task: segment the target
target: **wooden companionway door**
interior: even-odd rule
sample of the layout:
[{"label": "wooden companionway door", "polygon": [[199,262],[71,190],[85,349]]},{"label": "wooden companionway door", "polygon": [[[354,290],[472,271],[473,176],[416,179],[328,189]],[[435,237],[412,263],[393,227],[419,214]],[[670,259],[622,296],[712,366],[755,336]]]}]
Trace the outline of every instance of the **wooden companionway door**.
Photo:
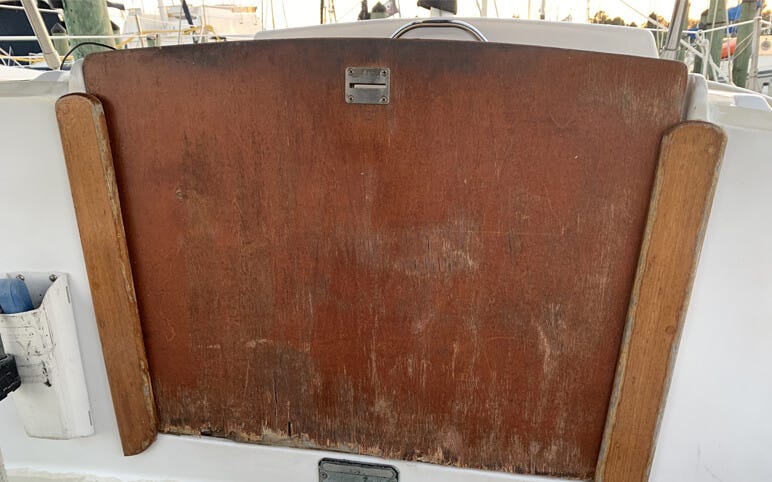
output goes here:
[{"label": "wooden companionway door", "polygon": [[[104,106],[160,432],[217,436],[248,442],[336,450],[494,470],[591,478],[596,467],[663,134],[681,119],[686,79],[684,65],[640,58],[533,47],[462,42],[356,39],[262,41],[140,50],[90,55],[84,67],[87,88]],[[388,68],[390,87],[387,103],[354,105],[345,99],[347,68]]]}]

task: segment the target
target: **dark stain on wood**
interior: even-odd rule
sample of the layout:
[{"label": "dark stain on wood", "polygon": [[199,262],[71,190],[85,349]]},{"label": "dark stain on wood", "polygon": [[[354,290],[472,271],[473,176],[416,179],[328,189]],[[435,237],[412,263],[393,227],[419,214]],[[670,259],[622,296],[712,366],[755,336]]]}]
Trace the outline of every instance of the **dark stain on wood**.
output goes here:
[{"label": "dark stain on wood", "polygon": [[[662,136],[681,116],[686,76],[683,64],[648,59],[511,45],[466,42],[315,39],[263,41],[92,54],[84,64],[87,88],[105,103],[161,430],[168,433],[206,434],[253,442],[337,450],[495,470],[591,478],[595,469]],[[344,69],[352,65],[391,68],[391,99],[388,105],[349,105],[344,102]]]}]

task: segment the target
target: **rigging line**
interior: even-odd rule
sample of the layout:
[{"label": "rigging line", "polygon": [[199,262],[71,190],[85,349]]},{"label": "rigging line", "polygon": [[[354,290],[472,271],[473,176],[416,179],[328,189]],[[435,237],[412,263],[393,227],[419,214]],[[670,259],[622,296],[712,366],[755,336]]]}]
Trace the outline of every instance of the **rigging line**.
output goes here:
[{"label": "rigging line", "polygon": [[344,19],[348,18],[351,13],[356,9],[358,10],[361,9],[361,5],[359,5],[355,3],[351,8],[342,15],[343,20]]},{"label": "rigging line", "polygon": [[623,4],[642,17],[650,21],[657,26],[659,30],[663,30],[667,31],[668,27],[661,23],[660,23],[658,19],[653,19],[647,15],[638,10],[632,6],[624,0],[618,0]]},{"label": "rigging line", "polygon": [[0,54],[2,54],[8,57],[8,59],[14,62],[17,66],[22,67],[23,67],[22,64],[17,61],[10,53],[5,50],[1,48],[0,49]]},{"label": "rigging line", "polygon": [[84,41],[86,42],[81,42],[77,44],[68,50],[66,54],[62,58],[62,60],[59,66],[58,70],[62,70],[67,58],[76,50],[81,47],[86,45],[90,45],[99,46],[112,50],[118,50],[114,47],[106,44],[90,41]]},{"label": "rigging line", "polygon": [[[716,17],[718,12],[718,8],[715,8],[713,12],[713,17],[711,20],[711,27],[715,29],[716,23]],[[724,12],[726,16],[725,20],[724,21],[725,26],[728,22],[728,13],[726,7],[726,5],[724,5]]]},{"label": "rigging line", "polygon": [[752,47],[752,36],[748,36],[738,41],[736,41],[735,48],[733,55],[735,58],[739,54],[743,53],[748,48]]}]

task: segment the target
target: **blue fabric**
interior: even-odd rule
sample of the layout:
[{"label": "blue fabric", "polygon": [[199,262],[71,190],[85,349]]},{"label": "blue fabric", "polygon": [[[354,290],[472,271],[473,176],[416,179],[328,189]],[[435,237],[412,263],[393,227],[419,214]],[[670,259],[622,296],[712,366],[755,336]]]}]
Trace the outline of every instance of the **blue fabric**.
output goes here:
[{"label": "blue fabric", "polygon": [[34,309],[28,289],[24,281],[17,279],[0,279],[0,312],[10,314],[29,311]]},{"label": "blue fabric", "polygon": [[737,5],[737,6],[730,8],[727,9],[727,16],[730,23],[735,21],[739,18],[741,9],[741,5]]},{"label": "blue fabric", "polygon": [[[741,10],[742,4],[738,4],[737,6],[727,9],[727,14],[728,20],[730,24],[739,21]],[[737,27],[731,27],[727,30],[729,34],[735,34],[737,30]],[[757,0],[756,5],[757,9],[762,7],[762,3],[761,0]]]},{"label": "blue fabric", "polygon": [[[742,3],[735,6],[727,9],[727,18],[729,23],[731,24],[738,21],[740,16]],[[737,29],[738,28],[734,26],[730,26],[727,31],[729,35],[735,34]],[[696,40],[696,34],[691,33],[687,33],[688,38],[691,40]],[[701,29],[697,27],[688,28],[688,32],[696,32]],[[757,8],[763,7],[761,0],[757,0]]]}]

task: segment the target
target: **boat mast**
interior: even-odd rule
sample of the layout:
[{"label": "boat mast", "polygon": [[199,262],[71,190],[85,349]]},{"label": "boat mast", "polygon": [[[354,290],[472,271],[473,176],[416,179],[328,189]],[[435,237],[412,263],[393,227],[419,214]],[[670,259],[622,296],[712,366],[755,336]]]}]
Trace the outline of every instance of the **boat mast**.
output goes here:
[{"label": "boat mast", "polygon": [[[681,30],[688,12],[689,0],[676,0],[666,39],[659,57],[673,60],[677,59],[678,53],[680,46]],[[713,2],[717,0],[710,0]]]},{"label": "boat mast", "polygon": [[320,24],[324,24],[329,22],[336,23],[337,21],[334,0],[320,0]]}]

